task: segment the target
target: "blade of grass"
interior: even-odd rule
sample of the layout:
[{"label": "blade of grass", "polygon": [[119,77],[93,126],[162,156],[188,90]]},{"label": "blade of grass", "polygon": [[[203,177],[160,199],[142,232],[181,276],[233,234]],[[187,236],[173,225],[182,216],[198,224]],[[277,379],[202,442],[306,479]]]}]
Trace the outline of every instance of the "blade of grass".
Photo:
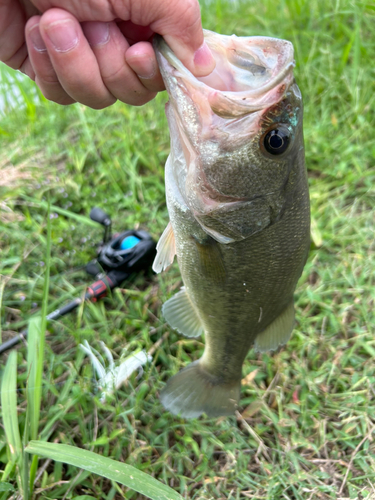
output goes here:
[{"label": "blade of grass", "polygon": [[[54,205],[50,205],[50,211],[55,212],[66,217],[96,228],[98,227],[98,223],[93,221],[89,218],[82,215],[77,214],[68,210],[66,210]],[[34,204],[36,206],[43,208],[48,208],[48,202],[35,199],[25,195],[21,195],[24,200]]]},{"label": "blade of grass", "polygon": [[21,441],[18,424],[17,405],[17,395],[16,391],[17,375],[17,353],[14,351],[10,353],[5,369],[1,389],[1,401],[3,416],[3,421],[5,433],[9,448],[12,462],[16,463],[22,451]]},{"label": "blade of grass", "polygon": [[48,204],[47,217],[47,242],[45,262],[46,262],[46,268],[43,289],[43,296],[41,312],[41,318],[32,318],[29,325],[30,333],[32,337],[28,352],[29,386],[31,392],[28,394],[31,396],[29,401],[31,405],[30,410],[30,416],[31,422],[30,431],[31,439],[36,439],[38,431],[42,387],[43,362],[44,358],[43,356],[45,344],[45,334],[47,323],[47,316],[50,270],[51,234],[50,203]]},{"label": "blade of grass", "polygon": [[3,482],[1,482],[0,485],[0,492],[14,492],[14,488],[12,484]]},{"label": "blade of grass", "polygon": [[27,360],[28,366],[28,385],[27,389],[28,393],[28,404],[30,428],[30,433],[31,439],[36,439],[38,434],[39,415],[40,411],[41,387],[39,380],[39,369],[38,369],[40,361],[43,361],[43,355],[41,349],[42,325],[42,321],[40,317],[34,317],[30,319],[28,329],[28,356]]},{"label": "blade of grass", "polygon": [[[0,276],[0,312],[2,308],[2,302],[5,285],[5,281],[2,276],[1,278]],[[1,321],[0,324],[0,343],[2,343],[2,334]]]},{"label": "blade of grass", "polygon": [[[17,464],[22,453],[22,448],[18,422],[17,405],[17,394],[16,390],[17,384],[17,352],[13,351],[9,355],[3,376],[1,388],[1,402],[5,435],[9,447],[11,463]],[[21,481],[20,480],[19,475],[17,475],[17,480],[20,486]]]},{"label": "blade of grass", "polygon": [[[28,359],[28,413],[27,411],[31,439],[36,439],[38,435],[40,411],[42,396],[42,383],[44,356],[45,334],[47,323],[47,314],[49,287],[51,252],[51,232],[50,203],[48,203],[47,216],[47,241],[45,263],[46,261],[46,268],[43,289],[43,296],[41,312],[41,317],[32,318],[29,323]],[[32,493],[38,462],[38,457],[34,455],[29,473],[30,474],[29,485],[30,492]],[[27,460],[25,456],[25,464]]]},{"label": "blade of grass", "polygon": [[0,481],[0,486],[2,482],[6,482],[8,478],[11,474],[15,466],[15,465],[12,461],[8,461],[4,469],[3,474]]},{"label": "blade of grass", "polygon": [[142,494],[154,500],[182,500],[183,497],[168,486],[163,484],[147,474],[129,465],[99,455],[90,451],[63,444],[40,442],[42,441],[31,441],[26,449],[28,453],[34,454],[72,465],[102,476],[117,482]]},{"label": "blade of grass", "polygon": [[[41,385],[37,383],[38,377],[38,366],[41,360],[43,365],[43,352],[40,348],[40,343],[42,335],[42,321],[40,317],[35,317],[30,319],[28,329],[28,348],[27,355],[28,373],[27,396],[28,401],[27,410],[27,416],[26,420],[30,425],[25,427],[24,446],[26,446],[30,438],[37,438],[38,433],[40,410],[40,403],[42,394]],[[25,468],[24,473],[30,477],[26,479],[29,483],[29,489],[32,493],[38,462],[38,457],[34,455],[29,471],[28,466],[28,456],[24,457]]]}]

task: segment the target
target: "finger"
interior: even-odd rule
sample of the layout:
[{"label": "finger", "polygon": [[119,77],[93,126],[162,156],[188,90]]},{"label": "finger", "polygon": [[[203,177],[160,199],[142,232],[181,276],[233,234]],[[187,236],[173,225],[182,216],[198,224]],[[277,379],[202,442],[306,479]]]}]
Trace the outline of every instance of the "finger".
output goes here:
[{"label": "finger", "polygon": [[148,42],[139,42],[129,47],[126,53],[126,60],[130,67],[137,75],[143,85],[151,91],[158,92],[164,90],[165,88],[152,45]]},{"label": "finger", "polygon": [[137,75],[140,80],[145,87],[152,91],[163,91],[165,87],[161,76],[154,51],[151,42],[154,33],[149,27],[136,25],[130,21],[124,21],[116,23],[122,33],[131,47],[126,52],[126,60],[129,65]]},{"label": "finger", "polygon": [[71,14],[61,9],[53,8],[42,14],[39,25],[40,33],[47,49],[52,66],[62,87],[69,96],[76,101],[96,109],[101,109],[114,103],[116,99],[110,92],[103,82],[97,60],[88,42],[83,34],[80,24]]},{"label": "finger", "polygon": [[[177,56],[190,71],[196,76],[205,76],[212,72],[215,66],[215,61],[208,47],[204,41],[199,4],[197,0],[165,0],[161,3],[154,0],[129,0],[125,2],[118,2],[116,13],[120,19],[131,19],[121,24],[121,29],[128,40],[140,41],[139,35],[144,36],[144,30],[151,30],[163,36]],[[128,10],[130,5],[132,9]]]},{"label": "finger", "polygon": [[[112,5],[111,0],[92,0],[88,1],[72,0],[32,0],[32,2],[42,13],[52,8],[59,8],[64,9],[72,14],[79,22],[88,21],[97,21],[108,22],[113,20],[117,17],[121,17],[116,14],[116,7]],[[116,3],[127,4],[132,0],[121,0],[122,1]]]},{"label": "finger", "polygon": [[204,41],[199,4],[197,0],[168,0],[161,2],[151,2],[151,0],[140,0],[135,5],[143,4],[143,11],[139,6],[132,11],[132,22],[136,24],[147,25],[155,32],[163,36],[168,44],[185,66],[196,76],[205,76],[212,72],[215,66],[215,61],[208,47]]},{"label": "finger", "polygon": [[29,65],[24,65],[23,71],[35,80],[43,95],[48,99],[63,105],[70,104],[75,102],[65,91],[61,85],[52,64],[45,44],[41,36],[39,28],[40,16],[34,16],[27,22],[25,30],[29,56]]},{"label": "finger", "polygon": [[196,76],[204,76],[212,72],[215,66],[215,62],[211,53],[204,41],[198,0],[166,0],[159,2],[152,0],[137,0],[107,1],[93,0],[89,2],[80,2],[76,0],[33,0],[34,4],[42,11],[52,7],[60,6],[73,14],[80,21],[111,21],[117,19],[128,21],[141,26],[147,26],[157,33],[163,36],[172,49],[188,69]]},{"label": "finger", "polygon": [[[103,81],[106,86],[113,95],[122,101],[134,105],[140,105],[144,104],[153,98],[160,85],[157,78],[153,79],[158,73],[156,61],[151,61],[152,69],[152,75],[150,75],[150,84],[147,88],[140,80],[127,62],[126,56],[129,45],[115,22],[108,23],[94,22],[82,23],[82,28],[85,35],[90,44],[97,61]],[[145,55],[148,57],[149,50]]]},{"label": "finger", "polygon": [[35,81],[36,76],[29,57],[27,57],[21,65],[19,69],[19,71],[20,71],[30,78],[31,80]]},{"label": "finger", "polygon": [[18,1],[10,0],[0,0],[0,61],[15,69],[19,69],[27,57],[27,51],[24,34],[24,28],[26,21],[26,17],[23,9]]}]

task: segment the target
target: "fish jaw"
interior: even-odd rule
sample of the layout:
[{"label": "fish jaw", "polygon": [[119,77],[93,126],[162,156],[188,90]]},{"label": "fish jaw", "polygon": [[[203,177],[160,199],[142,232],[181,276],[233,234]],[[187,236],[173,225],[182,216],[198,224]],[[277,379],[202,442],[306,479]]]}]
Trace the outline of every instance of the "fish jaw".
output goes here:
[{"label": "fish jaw", "polygon": [[[194,149],[199,150],[199,146],[205,142],[222,143],[225,137],[233,147],[233,137],[236,136],[236,143],[242,137],[248,137],[256,134],[258,113],[280,101],[293,79],[294,56],[293,45],[288,41],[265,37],[242,37],[219,35],[204,29],[206,42],[209,46],[216,60],[216,69],[207,77],[195,78],[189,70],[185,68],[161,37],[156,37],[154,44],[159,65],[174,112],[181,120],[181,125]],[[236,119],[247,117],[239,123]]]},{"label": "fish jaw", "polygon": [[171,100],[181,116],[187,111],[186,100],[177,89],[176,84],[190,100],[200,108],[201,112],[200,120],[202,124],[202,131],[210,135],[210,128],[215,125],[215,116],[227,118],[237,118],[260,110],[273,105],[280,100],[280,95],[293,78],[294,58],[293,45],[288,41],[267,37],[242,37],[221,35],[204,30],[206,42],[210,48],[216,60],[216,66],[213,72],[205,77],[195,78],[189,70],[185,68],[166,43],[160,36],[155,39],[155,47],[159,66]]},{"label": "fish jaw", "polygon": [[[271,169],[275,159],[265,158],[259,150],[259,140],[267,124],[269,111],[283,103],[286,107],[297,110],[293,117],[287,116],[287,122],[293,119],[295,123],[289,127],[293,136],[302,123],[302,100],[295,96],[293,74],[293,45],[287,41],[264,37],[245,37],[225,36],[205,31],[205,38],[217,62],[214,72],[207,77],[195,78],[181,63],[161,38],[156,40],[155,47],[160,69],[170,98],[167,113],[171,134],[171,152],[180,161],[174,161],[174,174],[181,193],[187,206],[207,233],[221,243],[237,241],[263,229],[276,220],[284,204],[279,195],[294,159],[280,158],[276,178],[272,173],[270,182],[266,179],[262,189],[256,181],[260,171],[264,181],[263,164],[268,163],[267,168]],[[243,207],[252,220],[249,226],[240,231],[227,220],[226,214],[240,213]],[[254,217],[250,216],[254,206]]]}]

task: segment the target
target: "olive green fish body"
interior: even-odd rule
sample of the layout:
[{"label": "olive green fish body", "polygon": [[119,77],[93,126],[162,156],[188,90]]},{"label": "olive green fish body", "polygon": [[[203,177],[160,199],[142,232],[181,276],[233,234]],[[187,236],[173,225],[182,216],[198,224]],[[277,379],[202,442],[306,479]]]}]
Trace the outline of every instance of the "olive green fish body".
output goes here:
[{"label": "olive green fish body", "polygon": [[[187,91],[179,78],[180,67],[171,77],[171,61],[160,63],[165,47],[158,54],[160,67],[171,99],[167,111],[171,135],[171,153],[166,166],[166,192],[170,223],[159,244],[155,267],[158,272],[173,260],[176,253],[184,285],[183,289],[164,305],[163,312],[171,326],[187,336],[205,335],[205,350],[201,359],[187,367],[169,381],[161,396],[162,403],[172,412],[187,417],[197,417],[203,412],[211,416],[232,414],[239,400],[242,363],[253,344],[260,351],[273,350],[288,340],[294,323],[293,293],[305,263],[309,246],[309,197],[304,161],[302,130],[302,104],[298,88],[288,73],[267,92],[273,92],[268,103],[263,96],[251,99],[251,105],[259,110],[245,113],[242,102],[234,103],[234,111],[219,99],[210,95],[210,109],[216,108],[209,123],[204,108],[206,100],[200,103],[201,96]],[[283,137],[288,143],[286,151],[276,157],[261,148],[265,138],[269,138],[277,126],[279,136],[270,139],[272,148]],[[231,127],[242,130],[241,119],[250,131],[249,136],[237,134],[230,140]],[[257,59],[251,66],[261,67]],[[206,119],[209,125],[199,126]]]}]

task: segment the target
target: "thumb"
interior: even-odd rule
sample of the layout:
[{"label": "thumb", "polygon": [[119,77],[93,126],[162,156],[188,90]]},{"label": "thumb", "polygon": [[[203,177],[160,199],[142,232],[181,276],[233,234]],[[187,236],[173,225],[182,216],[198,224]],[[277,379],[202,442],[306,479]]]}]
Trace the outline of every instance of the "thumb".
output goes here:
[{"label": "thumb", "polygon": [[160,2],[158,12],[156,12],[157,19],[150,23],[150,28],[155,32],[161,35],[176,55],[187,68],[196,76],[205,76],[211,73],[214,69],[216,64],[211,52],[204,40],[201,21],[200,8],[197,0],[170,0]]}]

